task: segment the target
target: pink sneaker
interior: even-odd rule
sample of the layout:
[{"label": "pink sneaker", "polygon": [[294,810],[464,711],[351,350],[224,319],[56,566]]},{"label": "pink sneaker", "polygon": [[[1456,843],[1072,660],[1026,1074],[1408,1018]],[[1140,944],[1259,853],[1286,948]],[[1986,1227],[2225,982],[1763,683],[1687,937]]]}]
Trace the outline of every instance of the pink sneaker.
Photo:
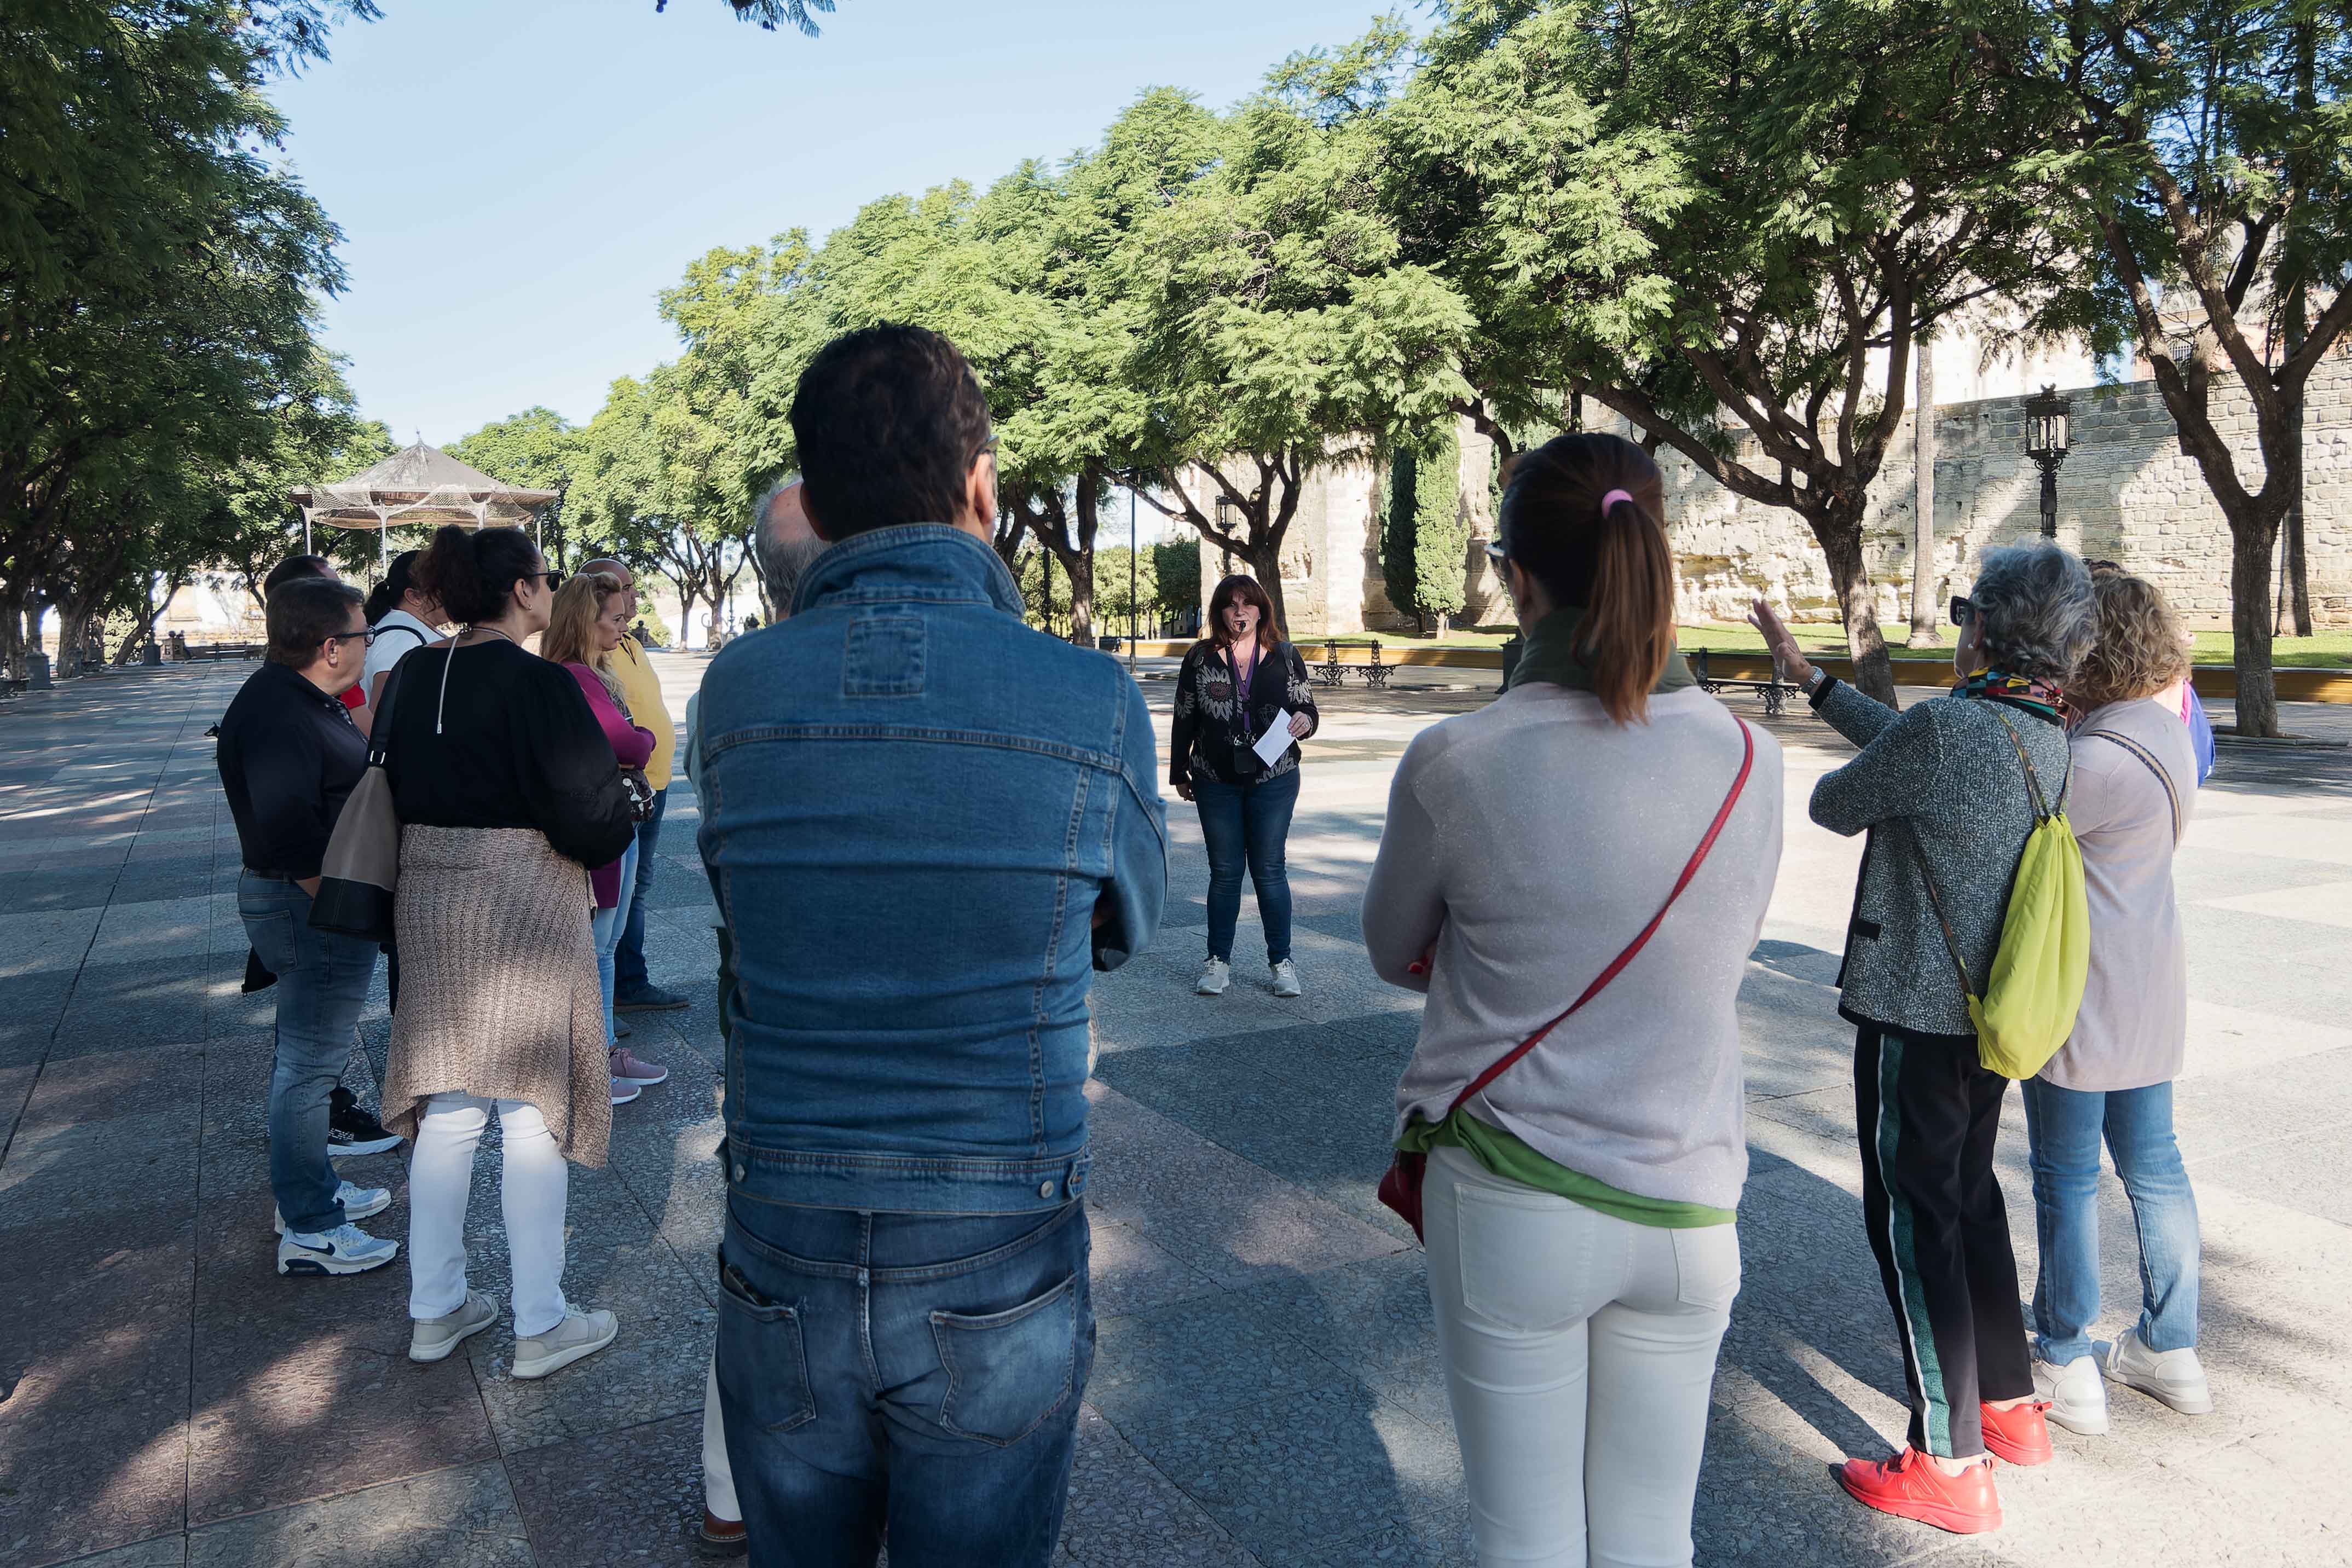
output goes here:
[{"label": "pink sneaker", "polygon": [[664,1082],[670,1074],[667,1067],[640,1060],[625,1046],[613,1049],[609,1054],[610,1073],[614,1079],[640,1085],[652,1085]]}]

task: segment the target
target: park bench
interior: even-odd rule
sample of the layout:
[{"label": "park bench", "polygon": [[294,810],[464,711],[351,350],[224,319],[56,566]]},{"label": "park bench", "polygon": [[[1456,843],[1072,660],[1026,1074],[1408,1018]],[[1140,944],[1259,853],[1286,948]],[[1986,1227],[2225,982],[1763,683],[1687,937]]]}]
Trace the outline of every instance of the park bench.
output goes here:
[{"label": "park bench", "polygon": [[1773,678],[1762,680],[1717,674],[1711,672],[1707,650],[1698,648],[1687,655],[1700,688],[1711,694],[1718,694],[1727,688],[1739,688],[1758,692],[1763,696],[1765,713],[1768,717],[1779,717],[1785,712],[1788,698],[1800,691],[1796,685]]},{"label": "park bench", "polygon": [[216,662],[226,659],[250,659],[259,657],[265,650],[265,644],[242,642],[190,643],[181,640],[176,645],[178,655],[183,662],[206,660]]},{"label": "park bench", "polygon": [[[1348,666],[1341,663],[1339,654],[1340,643],[1337,638],[1327,638],[1325,642],[1326,657],[1319,668],[1318,677],[1322,685],[1332,687],[1341,687]],[[1368,686],[1385,690],[1393,666],[1383,663],[1381,643],[1374,642],[1368,644],[1349,644],[1356,646],[1370,646],[1370,662],[1361,668]]]}]

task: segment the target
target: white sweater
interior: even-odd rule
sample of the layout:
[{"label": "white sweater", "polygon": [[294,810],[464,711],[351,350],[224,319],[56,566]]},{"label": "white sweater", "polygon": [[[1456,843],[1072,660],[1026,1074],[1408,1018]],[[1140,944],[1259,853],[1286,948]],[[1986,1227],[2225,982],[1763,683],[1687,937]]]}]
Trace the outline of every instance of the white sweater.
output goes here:
[{"label": "white sweater", "polygon": [[[1614,726],[1591,693],[1533,683],[1422,732],[1400,761],[1361,922],[1375,969],[1390,983],[1428,992],[1419,1042],[1397,1088],[1397,1132],[1413,1113],[1437,1122],[1467,1082],[1569,1006],[1657,912],[1738,775],[1743,747],[1739,727],[1717,698],[1695,688],[1650,698],[1647,723]],[[1708,857],[1642,953],[1601,993],[1467,1107],[1563,1166],[1638,1196],[1735,1208],[1747,1170],[1737,994],[1769,903],[1781,848],[1782,760],[1779,745],[1759,727],[1749,780]],[[1408,968],[1433,943],[1435,959],[1425,976]]]}]

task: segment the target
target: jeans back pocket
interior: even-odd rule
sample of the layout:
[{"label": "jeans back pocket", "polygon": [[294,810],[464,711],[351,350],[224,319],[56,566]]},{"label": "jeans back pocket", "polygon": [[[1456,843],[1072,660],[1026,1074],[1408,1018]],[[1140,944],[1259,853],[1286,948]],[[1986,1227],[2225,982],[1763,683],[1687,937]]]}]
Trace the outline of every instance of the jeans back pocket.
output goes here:
[{"label": "jeans back pocket", "polygon": [[967,1315],[934,1310],[929,1314],[940,1358],[950,1382],[939,1419],[942,1429],[1002,1448],[1021,1441],[1059,1409],[1075,1387],[1080,1322],[1077,1276],[1074,1273],[1043,1294],[1006,1311],[984,1315]]},{"label": "jeans back pocket", "polygon": [[814,1420],[817,1414],[810,1384],[799,1310],[763,1297],[720,1252],[721,1309],[716,1354],[719,1380],[733,1403],[745,1411],[755,1427],[768,1432],[786,1431]]}]

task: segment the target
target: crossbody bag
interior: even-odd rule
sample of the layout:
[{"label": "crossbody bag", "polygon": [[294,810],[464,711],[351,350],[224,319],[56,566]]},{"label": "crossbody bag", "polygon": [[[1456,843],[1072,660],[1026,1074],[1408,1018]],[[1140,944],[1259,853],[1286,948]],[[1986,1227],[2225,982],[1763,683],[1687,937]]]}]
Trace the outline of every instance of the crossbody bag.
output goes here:
[{"label": "crossbody bag", "polygon": [[[1624,948],[1567,1009],[1480,1073],[1454,1098],[1446,1114],[1450,1116],[1538,1046],[1546,1037],[1600,994],[1639,954],[1703,864],[1739,799],[1753,768],[1753,731],[1734,715],[1741,729],[1744,748],[1741,765],[1717,813],[1657,912]],[[1423,1237],[1422,1190],[1426,1170],[1425,1154],[1397,1150],[1377,1189],[1380,1201],[1409,1223],[1417,1239]]]}]

